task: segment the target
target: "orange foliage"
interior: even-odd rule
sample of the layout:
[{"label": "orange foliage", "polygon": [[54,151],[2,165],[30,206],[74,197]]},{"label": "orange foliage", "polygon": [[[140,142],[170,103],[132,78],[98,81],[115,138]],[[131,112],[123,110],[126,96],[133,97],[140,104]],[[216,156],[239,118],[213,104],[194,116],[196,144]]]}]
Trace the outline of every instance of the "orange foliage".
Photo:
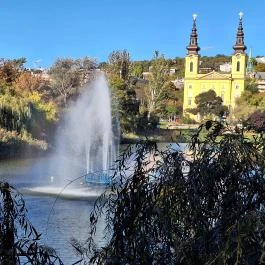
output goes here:
[{"label": "orange foliage", "polygon": [[17,90],[18,93],[22,94],[26,94],[30,93],[30,94],[37,91],[41,88],[45,81],[39,75],[35,75],[30,72],[26,71],[28,72],[25,71],[18,77],[15,83]]}]

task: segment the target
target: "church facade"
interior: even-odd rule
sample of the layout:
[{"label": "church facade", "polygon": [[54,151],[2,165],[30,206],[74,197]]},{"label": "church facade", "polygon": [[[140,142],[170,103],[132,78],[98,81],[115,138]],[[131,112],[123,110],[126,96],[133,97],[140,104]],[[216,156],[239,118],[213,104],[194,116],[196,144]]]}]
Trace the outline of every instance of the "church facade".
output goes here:
[{"label": "church facade", "polygon": [[232,112],[236,104],[236,100],[242,93],[245,87],[246,65],[246,55],[245,53],[246,47],[244,43],[244,35],[242,23],[242,19],[243,13],[240,13],[239,23],[237,32],[235,45],[233,46],[234,52],[232,56],[232,65],[230,73],[225,74],[214,71],[204,74],[200,74],[199,69],[199,64],[200,58],[199,54],[198,37],[196,25],[196,15],[193,15],[193,25],[189,44],[187,47],[187,54],[185,60],[185,70],[184,93],[183,111],[185,115],[189,115],[197,120],[200,119],[187,112],[187,109],[196,108],[195,97],[200,94],[209,90],[214,90],[217,96],[221,97],[224,105],[228,106],[228,109]]}]

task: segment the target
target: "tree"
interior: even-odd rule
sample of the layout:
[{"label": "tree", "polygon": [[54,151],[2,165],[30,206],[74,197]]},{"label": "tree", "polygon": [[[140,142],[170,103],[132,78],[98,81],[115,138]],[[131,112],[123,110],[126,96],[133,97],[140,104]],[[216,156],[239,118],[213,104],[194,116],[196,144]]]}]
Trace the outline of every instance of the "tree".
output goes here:
[{"label": "tree", "polygon": [[263,63],[257,63],[255,67],[255,71],[258,72],[265,72],[265,64]]},{"label": "tree", "polygon": [[36,230],[27,218],[27,211],[25,206],[25,202],[21,194],[20,194],[11,186],[6,182],[0,182],[0,261],[1,265],[38,264],[42,264],[53,265],[58,264],[62,265],[62,262],[53,249],[41,244],[40,239],[41,235]]},{"label": "tree", "polygon": [[237,120],[247,120],[249,116],[253,113],[258,110],[264,111],[265,109],[265,98],[263,93],[255,93],[252,91],[247,90],[242,93],[242,94],[237,100],[236,107],[234,111],[234,115]]},{"label": "tree", "polygon": [[246,82],[246,90],[252,92],[250,93],[254,94],[259,92],[258,85],[255,80],[251,79],[247,79]]},{"label": "tree", "polygon": [[210,115],[218,116],[218,117],[222,116],[226,113],[228,113],[228,107],[223,105],[222,106],[222,101],[221,97],[217,96],[214,90],[209,90],[209,91],[201,93],[195,97],[195,102],[197,106],[197,107],[192,109],[188,109],[187,111],[193,114],[197,114],[198,113],[203,117]]},{"label": "tree", "polygon": [[28,71],[24,71],[16,80],[15,84],[17,88],[17,91],[21,94],[28,95],[34,92],[37,92],[41,90],[41,87],[45,84],[45,80],[42,79],[40,75],[35,75]]},{"label": "tree", "polygon": [[[263,264],[265,253],[264,249],[265,237],[265,214],[264,205],[265,201],[264,158],[261,151],[265,148],[263,136],[250,140],[245,138],[241,131],[232,131],[221,123],[208,121],[200,127],[197,133],[193,136],[191,146],[191,160],[187,161],[181,151],[170,148],[162,151],[158,150],[155,143],[141,144],[133,148],[129,148],[126,154],[122,154],[118,162],[110,189],[96,201],[94,209],[90,217],[90,232],[87,246],[75,244],[84,260],[88,257],[87,264],[163,264],[199,265],[212,264]],[[109,239],[105,246],[97,246],[93,239],[95,235],[98,221],[105,216],[106,225],[106,235]],[[203,131],[207,132],[205,138],[201,135]]]},{"label": "tree", "polygon": [[142,74],[144,70],[144,67],[142,62],[134,62],[132,65],[132,75],[139,78],[142,77]]},{"label": "tree", "polygon": [[113,51],[109,56],[109,70],[112,74],[117,75],[122,79],[125,81],[129,81],[128,80],[130,69],[131,63],[130,59],[130,55],[128,51],[124,50],[121,51],[119,50],[115,51]]},{"label": "tree", "polygon": [[249,127],[254,130],[260,133],[261,132],[265,132],[265,111],[258,110],[251,114],[248,120]]},{"label": "tree", "polygon": [[136,98],[136,94],[134,89],[130,82],[130,68],[131,62],[129,53],[125,50],[121,51],[114,51],[110,54],[109,58],[109,62],[107,68],[106,66],[110,85],[112,92],[112,98],[113,110],[114,114],[118,114],[122,133],[129,132],[133,132],[136,130],[137,116],[139,112],[139,104]]},{"label": "tree", "polygon": [[26,59],[24,58],[18,58],[20,59],[9,60],[1,59],[0,62],[0,82],[8,85],[12,85],[13,83],[19,76],[24,70],[24,64],[26,63]]},{"label": "tree", "polygon": [[156,51],[150,67],[150,74],[148,78],[149,83],[148,84],[145,88],[145,92],[147,103],[148,116],[154,115],[157,114],[161,106],[161,102],[166,98],[166,94],[168,90],[169,86],[169,68],[168,63],[165,59],[164,56],[160,56],[158,52]]},{"label": "tree", "polygon": [[92,60],[87,57],[83,59],[79,59],[75,60],[69,58],[61,59],[57,59],[49,71],[52,81],[52,86],[63,99],[64,106],[66,104],[68,98],[72,95],[77,93],[77,89],[82,85],[83,85],[90,80],[89,75],[95,67],[96,63]]}]

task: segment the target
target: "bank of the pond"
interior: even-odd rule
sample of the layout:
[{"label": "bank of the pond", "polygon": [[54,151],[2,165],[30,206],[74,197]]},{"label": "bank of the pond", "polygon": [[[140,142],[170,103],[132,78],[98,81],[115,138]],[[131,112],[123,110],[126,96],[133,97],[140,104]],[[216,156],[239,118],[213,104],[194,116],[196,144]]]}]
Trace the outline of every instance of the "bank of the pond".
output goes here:
[{"label": "bank of the pond", "polygon": [[11,141],[13,142],[0,142],[0,158],[1,160],[5,159],[16,158],[24,157],[22,158],[41,156],[49,152],[48,146],[44,146],[37,144],[32,144],[25,142]]},{"label": "bank of the pond", "polygon": [[192,136],[196,130],[197,129],[162,129],[156,128],[158,129],[143,132],[141,133],[131,133],[123,134],[121,137],[121,144],[133,144],[138,142],[142,140],[150,140],[158,142],[177,142],[186,143],[190,142]]}]

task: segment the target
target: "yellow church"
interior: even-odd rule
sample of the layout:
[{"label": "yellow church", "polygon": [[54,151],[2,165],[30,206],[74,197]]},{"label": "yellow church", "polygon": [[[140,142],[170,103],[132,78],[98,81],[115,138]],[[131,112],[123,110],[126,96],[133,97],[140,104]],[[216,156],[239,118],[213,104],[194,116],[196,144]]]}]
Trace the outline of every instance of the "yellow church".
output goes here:
[{"label": "yellow church", "polygon": [[228,106],[231,113],[235,106],[236,100],[244,90],[245,85],[246,65],[246,55],[245,53],[246,47],[244,43],[244,34],[242,24],[243,13],[239,12],[239,24],[237,32],[235,45],[233,46],[234,52],[232,56],[232,62],[231,73],[225,74],[214,71],[204,74],[199,74],[199,65],[200,57],[198,53],[200,49],[198,45],[198,37],[196,25],[196,14],[193,15],[193,25],[189,44],[187,47],[187,55],[185,59],[185,69],[184,92],[183,112],[198,120],[199,117],[194,116],[185,110],[196,107],[195,98],[198,94],[210,90],[214,90],[217,96],[221,97],[224,105]]}]

